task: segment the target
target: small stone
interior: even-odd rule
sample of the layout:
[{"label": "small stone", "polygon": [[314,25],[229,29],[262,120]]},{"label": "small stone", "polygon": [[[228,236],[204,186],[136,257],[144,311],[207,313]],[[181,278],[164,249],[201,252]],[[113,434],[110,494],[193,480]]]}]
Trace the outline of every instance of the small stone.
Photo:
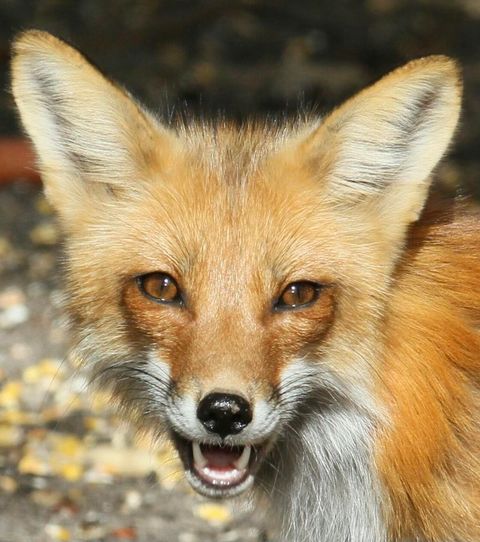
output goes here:
[{"label": "small stone", "polygon": [[98,470],[98,469],[93,468],[86,471],[83,479],[86,483],[93,484],[103,484],[108,485],[113,483],[114,479],[113,475]]},{"label": "small stone", "polygon": [[59,238],[58,231],[56,227],[53,222],[45,222],[38,225],[30,231],[30,237],[33,243],[39,245],[53,245],[57,243]]},{"label": "small stone", "polygon": [[21,381],[17,380],[12,380],[7,382],[6,382],[2,389],[0,389],[0,407],[9,408],[16,407],[19,403],[20,397],[23,389],[23,385]]},{"label": "small stone", "polygon": [[23,378],[25,382],[33,384],[43,379],[47,379],[49,382],[54,378],[58,377],[61,367],[61,363],[59,360],[48,358],[44,358],[34,365],[27,367],[23,372]]},{"label": "small stone", "polygon": [[61,455],[66,456],[71,458],[80,456],[84,451],[84,446],[80,439],[72,435],[67,435],[65,436],[58,436],[55,443],[55,452]]},{"label": "small stone", "polygon": [[7,309],[16,305],[20,305],[25,303],[26,299],[23,291],[16,287],[10,287],[0,293],[0,309]]},{"label": "small stone", "polygon": [[107,528],[95,522],[87,522],[89,521],[83,523],[80,527],[80,537],[82,541],[97,541],[100,539],[104,539],[107,533]]},{"label": "small stone", "polygon": [[77,464],[73,463],[70,463],[62,465],[57,469],[56,468],[56,473],[69,482],[73,482],[77,481],[82,478],[83,473],[83,469],[82,465]]},{"label": "small stone", "polygon": [[18,486],[18,484],[15,479],[9,476],[0,476],[0,490],[4,491],[6,493],[13,493],[17,490]]},{"label": "small stone", "polygon": [[223,525],[231,520],[231,513],[229,509],[225,506],[217,504],[211,503],[205,503],[197,506],[194,510],[195,515],[208,522],[212,524],[219,525]]},{"label": "small stone", "polygon": [[23,474],[30,474],[40,476],[45,476],[51,474],[50,466],[44,461],[32,453],[26,453],[21,459],[18,464],[18,471]]},{"label": "small stone", "polygon": [[33,487],[31,488],[40,489],[38,490],[47,488],[49,484],[47,478],[38,476],[36,476],[31,479],[30,484]]},{"label": "small stone", "polygon": [[122,510],[125,513],[139,509],[141,506],[143,501],[142,496],[137,490],[131,490],[126,492],[123,505]]},{"label": "small stone", "polygon": [[32,355],[32,351],[30,347],[26,344],[20,343],[15,343],[10,346],[9,351],[11,357],[16,360],[21,361],[28,359]]},{"label": "small stone", "polygon": [[67,542],[71,540],[71,534],[69,530],[59,525],[55,524],[47,524],[45,527],[45,531],[48,536],[53,540],[61,542]]},{"label": "small stone", "polygon": [[12,447],[16,446],[20,444],[23,438],[23,432],[21,428],[17,426],[12,425],[0,424],[0,447]]},{"label": "small stone", "polygon": [[25,322],[29,319],[30,314],[29,310],[26,305],[18,304],[9,307],[1,312],[0,313],[0,328],[7,329],[14,327]]},{"label": "small stone", "polygon": [[97,432],[101,430],[101,429],[105,427],[104,421],[102,418],[94,416],[85,416],[83,420],[84,427],[86,431],[91,432]]},{"label": "small stone", "polygon": [[109,534],[115,539],[120,540],[134,540],[137,538],[137,534],[136,530],[132,527],[122,527],[117,529],[116,529]]},{"label": "small stone", "polygon": [[[39,418],[37,413],[33,412],[28,412],[9,407],[9,410],[0,410],[0,423],[3,423],[15,425],[34,425],[39,422]],[[5,406],[1,404],[1,399],[0,401],[0,406]],[[1,397],[1,391],[0,394]]]},{"label": "small stone", "polygon": [[54,513],[58,513],[67,514],[71,516],[79,513],[80,509],[77,500],[73,499],[67,495],[62,495],[60,499],[55,504],[53,508]]},{"label": "small stone", "polygon": [[38,505],[47,508],[52,508],[58,504],[62,497],[62,494],[58,491],[50,489],[38,489],[31,492],[30,497],[33,502]]}]

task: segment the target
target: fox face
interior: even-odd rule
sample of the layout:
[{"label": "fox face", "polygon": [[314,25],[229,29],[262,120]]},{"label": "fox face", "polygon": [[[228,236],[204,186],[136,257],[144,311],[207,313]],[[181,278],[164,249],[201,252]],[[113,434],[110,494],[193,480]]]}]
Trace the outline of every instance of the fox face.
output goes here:
[{"label": "fox face", "polygon": [[[270,148],[257,151],[265,153],[265,163],[225,181],[225,168],[210,170],[200,155],[174,158],[177,163],[189,160],[182,168],[183,185],[164,176],[158,184],[121,197],[117,220],[100,208],[92,222],[70,237],[68,249],[71,273],[67,291],[68,303],[81,337],[77,353],[86,360],[96,359],[93,378],[101,385],[113,386],[114,393],[140,417],[135,421],[149,424],[157,430],[167,429],[177,446],[193,486],[207,496],[232,496],[249,486],[271,447],[294,418],[304,391],[325,385],[325,400],[341,386],[342,374],[351,371],[351,378],[363,378],[342,348],[353,328],[365,327],[365,336],[376,335],[372,324],[383,301],[389,269],[382,261],[382,239],[372,246],[373,225],[359,219],[354,240],[340,213],[328,209],[315,189],[316,182],[275,151],[275,166],[268,164]],[[279,159],[285,160],[281,167],[288,179],[303,178],[303,186],[279,183],[276,176]],[[84,241],[99,252],[94,263]],[[231,134],[218,132],[217,137],[231,138]],[[336,246],[344,238],[345,252]]]},{"label": "fox face", "polygon": [[329,475],[314,489],[325,497],[325,533],[337,521],[336,540],[386,540],[381,484],[373,468],[374,429],[389,416],[376,391],[383,349],[383,326],[389,310],[394,270],[402,256],[409,226],[419,217],[428,194],[430,173],[447,148],[459,116],[460,87],[456,65],[446,57],[430,57],[407,64],[354,97],[324,119],[302,119],[284,125],[193,122],[189,125],[165,126],[89,64],[76,50],[46,33],[33,31],[21,35],[14,44],[13,90],[23,123],[36,148],[47,195],[56,209],[65,232],[67,257],[66,299],[78,354],[92,370],[92,382],[111,389],[122,410],[141,426],[173,439],[190,482],[198,492],[212,497],[236,496],[256,484],[274,488],[286,449],[299,451],[303,440]]}]

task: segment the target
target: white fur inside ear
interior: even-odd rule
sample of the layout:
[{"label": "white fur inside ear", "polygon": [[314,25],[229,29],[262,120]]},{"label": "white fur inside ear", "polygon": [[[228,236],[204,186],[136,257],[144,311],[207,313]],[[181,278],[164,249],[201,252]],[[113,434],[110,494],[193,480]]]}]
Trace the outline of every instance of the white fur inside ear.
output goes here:
[{"label": "white fur inside ear", "polygon": [[20,36],[14,45],[14,55],[12,65],[12,88],[22,121],[36,148],[42,172],[48,176],[65,175],[70,178],[79,177],[115,185],[133,178],[153,146],[153,142],[162,130],[150,116],[144,111],[122,90],[106,78],[72,47],[44,32],[32,31]]},{"label": "white fur inside ear", "polygon": [[106,78],[75,49],[47,33],[38,31],[27,31],[14,42],[12,66],[12,89],[22,122],[35,147],[47,196],[62,218],[64,227],[69,230],[86,218],[85,209],[90,209],[115,194],[141,190],[143,181],[149,179],[153,171],[157,171],[166,158],[170,159],[178,141],[175,135],[159,124],[124,91]]},{"label": "white fur inside ear", "polygon": [[313,148],[317,154],[322,174],[326,176],[328,187],[328,195],[337,201],[350,201],[363,200],[373,195],[382,195],[391,188],[404,202],[404,216],[417,217],[428,191],[429,176],[445,152],[451,139],[458,121],[460,106],[460,86],[457,70],[453,61],[443,57],[429,57],[409,64],[391,73],[377,83],[360,93],[331,114],[312,138]]}]

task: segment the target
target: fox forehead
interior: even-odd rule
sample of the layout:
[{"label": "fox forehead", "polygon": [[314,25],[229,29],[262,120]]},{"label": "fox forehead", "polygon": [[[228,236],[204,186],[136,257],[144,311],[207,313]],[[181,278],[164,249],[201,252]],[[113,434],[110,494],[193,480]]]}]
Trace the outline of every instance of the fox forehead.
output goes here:
[{"label": "fox forehead", "polygon": [[[72,239],[76,251],[92,245],[104,246],[109,253],[118,252],[120,267],[131,274],[159,270],[182,276],[201,268],[204,275],[229,278],[238,283],[242,274],[262,272],[263,280],[274,282],[285,280],[320,279],[341,271],[358,253],[363,259],[373,257],[375,229],[369,216],[361,216],[353,210],[343,214],[324,199],[318,170],[314,176],[307,166],[292,151],[295,130],[277,132],[276,128],[262,125],[255,129],[252,125],[247,128],[222,127],[182,129],[179,148],[169,158],[169,164],[156,165],[144,179],[105,204],[101,199],[93,203],[96,212],[90,212],[86,228],[79,231]],[[92,244],[75,243],[75,237],[83,240],[86,234]],[[338,242],[339,238],[346,240],[343,246]]]}]

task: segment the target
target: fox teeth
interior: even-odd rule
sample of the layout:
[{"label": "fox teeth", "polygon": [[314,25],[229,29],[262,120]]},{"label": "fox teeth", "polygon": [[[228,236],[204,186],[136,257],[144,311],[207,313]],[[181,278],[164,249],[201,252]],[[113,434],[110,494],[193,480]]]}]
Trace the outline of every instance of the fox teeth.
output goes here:
[{"label": "fox teeth", "polygon": [[207,461],[203,455],[200,447],[199,443],[194,441],[192,444],[193,456],[195,465],[199,468],[203,468],[207,466]]},{"label": "fox teeth", "polygon": [[235,467],[240,471],[245,470],[247,467],[250,459],[251,451],[251,447],[250,445],[246,445],[243,450],[241,455],[238,460],[235,461]]}]

